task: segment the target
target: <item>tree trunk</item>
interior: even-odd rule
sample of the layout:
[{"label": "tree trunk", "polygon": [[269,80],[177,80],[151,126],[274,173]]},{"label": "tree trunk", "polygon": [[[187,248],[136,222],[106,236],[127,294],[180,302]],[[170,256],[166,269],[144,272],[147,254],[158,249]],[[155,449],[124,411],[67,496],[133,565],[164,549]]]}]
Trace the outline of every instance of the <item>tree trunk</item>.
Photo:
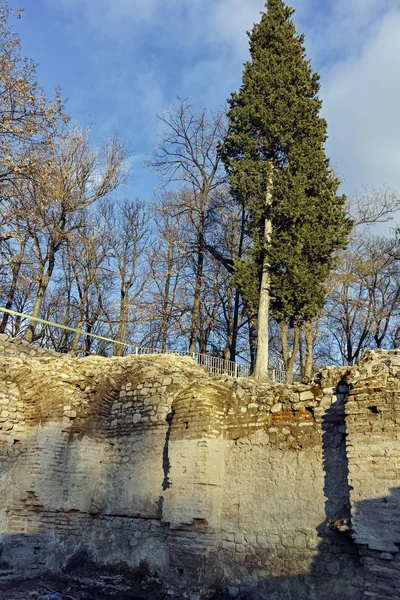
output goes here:
[{"label": "tree trunk", "polygon": [[[87,335],[84,342],[85,348],[85,353],[86,355],[90,355],[93,342],[93,338],[88,335]],[[94,322],[92,322],[88,321],[88,313],[87,311],[86,318],[86,324],[87,322],[86,331],[88,333],[92,333],[92,331],[94,327]]]},{"label": "tree trunk", "polygon": [[267,189],[265,198],[264,247],[261,285],[260,292],[258,316],[258,326],[257,355],[254,375],[256,379],[268,378],[269,354],[269,318],[270,296],[270,281],[269,264],[266,252],[266,248],[271,244],[272,224],[268,214],[270,206],[272,202],[272,165],[270,165],[270,171],[267,183]]},{"label": "tree trunk", "polygon": [[205,251],[203,234],[202,231],[199,235],[198,248],[198,253],[196,273],[195,291],[194,296],[189,343],[189,353],[192,354],[196,352],[196,341],[199,327],[201,303],[201,291],[203,278],[204,256]]},{"label": "tree trunk", "polygon": [[270,295],[270,284],[269,265],[266,255],[263,260],[263,265],[258,316],[257,354],[254,375],[256,379],[268,378],[269,348],[269,317]]},{"label": "tree trunk", "polygon": [[302,332],[302,328],[300,329],[299,348],[299,354],[300,374],[301,379],[302,381],[305,377],[305,356],[303,340]]},{"label": "tree trunk", "polygon": [[[129,309],[129,298],[130,282],[131,278],[127,277],[127,272],[128,258],[126,244],[122,252],[122,256],[119,257],[118,261],[120,280],[120,301],[119,320],[116,341],[124,343],[126,338],[128,313]],[[122,344],[114,344],[113,356],[122,356],[123,348]]]},{"label": "tree trunk", "polygon": [[290,384],[293,383],[293,372],[294,364],[298,354],[300,338],[300,329],[299,325],[294,325],[294,336],[292,352],[291,354],[289,350],[288,333],[289,332],[287,323],[284,321],[279,322],[282,351],[286,374],[286,383]]},{"label": "tree trunk", "polygon": [[223,354],[225,360],[230,360],[231,355],[232,351],[232,346],[234,335],[234,311],[235,307],[234,302],[234,290],[230,284],[227,295],[226,307],[224,311],[226,322],[226,337],[225,346]]},{"label": "tree trunk", "polygon": [[283,360],[285,367],[287,370],[287,365],[289,361],[289,357],[290,355],[289,351],[288,336],[288,326],[286,322],[280,320],[279,325],[280,337],[282,353]]},{"label": "tree trunk", "polygon": [[249,319],[248,323],[249,327],[249,339],[250,361],[250,374],[253,374],[255,369],[257,349],[257,338],[254,334],[257,330],[258,325],[257,318],[253,313],[246,309],[246,313]]},{"label": "tree trunk", "polygon": [[22,322],[22,317],[18,316],[17,316],[14,323],[14,331],[13,335],[16,337],[17,337],[21,328]]},{"label": "tree trunk", "polygon": [[[95,326],[98,320],[102,310],[100,300],[99,301],[96,309],[90,316],[89,311],[89,303],[86,304],[86,313],[85,317],[86,327],[86,333],[92,333]],[[87,355],[91,355],[91,350],[93,343],[94,338],[89,335],[85,335],[85,352]]]},{"label": "tree trunk", "polygon": [[226,337],[225,346],[223,354],[225,360],[232,360],[232,353],[235,355],[232,351],[235,338],[234,330],[235,324],[234,311],[235,313],[235,299],[232,297],[230,289],[227,300],[226,317],[227,322],[226,325]]},{"label": "tree trunk", "polygon": [[[124,289],[121,292],[121,300],[120,309],[119,322],[117,336],[117,341],[120,342],[125,343],[127,331],[127,324],[129,308],[129,304],[126,297],[127,293]],[[114,349],[114,356],[122,356],[124,346],[120,344],[115,344]]]},{"label": "tree trunk", "polygon": [[[88,295],[88,290],[81,299],[78,322],[75,329],[82,330],[84,321],[84,313]],[[75,332],[70,351],[70,355],[74,356],[82,333]]]},{"label": "tree trunk", "polygon": [[[48,264],[47,269],[45,275],[39,278],[39,283],[38,290],[32,314],[32,317],[37,318],[39,317],[40,312],[45,294],[47,289],[54,269],[55,263],[55,253],[52,249],[50,252],[49,250]],[[31,321],[26,332],[25,336],[25,340],[30,343],[34,341],[34,337],[36,326],[36,321]]]},{"label": "tree trunk", "polygon": [[202,354],[206,354],[207,352],[208,337],[207,332],[202,332],[202,335],[200,336],[199,343],[199,353]]},{"label": "tree trunk", "polygon": [[173,246],[171,241],[168,248],[167,273],[164,290],[164,297],[162,313],[161,338],[162,350],[164,353],[167,349],[167,342],[169,318],[168,311],[170,289],[172,276],[173,262]]},{"label": "tree trunk", "polygon": [[[235,292],[233,325],[232,340],[230,358],[231,362],[236,360],[236,353],[238,333],[239,322],[240,300],[240,292],[237,288]],[[243,248],[245,232],[245,223],[246,215],[244,203],[242,203],[241,220],[240,236],[239,241],[238,252],[237,256],[241,259],[243,252]],[[234,257],[233,260],[234,263]]]},{"label": "tree trunk", "polygon": [[[12,271],[12,279],[5,307],[6,309],[10,310],[12,307],[17,286],[19,274],[24,256],[27,242],[27,238],[24,238],[21,243],[19,253],[17,258],[13,264]],[[10,316],[8,313],[3,313],[3,317],[0,326],[0,334],[4,333]]]},{"label": "tree trunk", "polygon": [[[79,340],[81,335],[79,332],[75,332],[70,351],[69,353],[73,356],[75,356],[76,351]],[[81,330],[83,326],[83,312],[81,312],[76,328],[76,329]]]},{"label": "tree trunk", "polygon": [[230,351],[230,355],[229,359],[232,361],[236,361],[236,353],[238,333],[239,318],[240,302],[240,293],[237,289],[235,293],[234,306],[233,324],[232,331],[232,337]]},{"label": "tree trunk", "polygon": [[[70,316],[72,303],[71,302],[71,289],[73,281],[72,278],[72,272],[70,260],[68,260],[68,265],[65,274],[66,296],[65,300],[66,304],[66,308],[64,317],[63,321],[63,325],[67,326],[71,326],[71,321]],[[59,340],[59,344],[57,350],[63,353],[69,353],[71,348],[71,344],[69,342],[70,337],[70,332],[66,330],[63,330]]]},{"label": "tree trunk", "polygon": [[[74,267],[76,282],[77,289],[80,299],[79,313],[78,322],[75,329],[82,330],[83,325],[84,321],[84,317],[89,291],[89,287],[86,286],[86,288],[83,292],[79,280],[79,276],[77,272]],[[73,356],[75,355],[78,343],[81,335],[79,332],[75,332],[74,336],[70,350],[70,354]]]},{"label": "tree trunk", "polygon": [[305,364],[304,375],[309,382],[312,378],[313,372],[313,331],[312,322],[307,320],[305,323],[305,331],[306,351]]}]

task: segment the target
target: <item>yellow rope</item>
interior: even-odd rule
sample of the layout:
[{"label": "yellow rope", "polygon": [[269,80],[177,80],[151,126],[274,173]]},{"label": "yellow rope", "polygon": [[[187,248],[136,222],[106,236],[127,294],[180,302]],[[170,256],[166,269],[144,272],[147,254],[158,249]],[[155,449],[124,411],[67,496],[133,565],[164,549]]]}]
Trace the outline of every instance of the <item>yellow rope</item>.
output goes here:
[{"label": "yellow rope", "polygon": [[30,316],[26,314],[0,307],[0,311],[13,315],[25,318],[30,320],[57,327],[73,332],[92,337],[123,346],[134,347],[133,345],[124,343],[101,336],[63,325],[50,321]]}]

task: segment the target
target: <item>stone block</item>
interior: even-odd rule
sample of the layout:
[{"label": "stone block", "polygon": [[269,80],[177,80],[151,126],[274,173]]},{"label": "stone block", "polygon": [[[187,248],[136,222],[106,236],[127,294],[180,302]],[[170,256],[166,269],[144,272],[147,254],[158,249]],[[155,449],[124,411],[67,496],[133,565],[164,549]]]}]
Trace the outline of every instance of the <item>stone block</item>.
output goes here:
[{"label": "stone block", "polygon": [[235,551],[235,544],[234,542],[226,541],[223,540],[221,543],[221,547],[223,550],[234,551]]},{"label": "stone block", "polygon": [[303,391],[305,392],[301,392],[299,398],[300,396],[300,401],[302,402],[315,399],[313,392],[309,391]]}]

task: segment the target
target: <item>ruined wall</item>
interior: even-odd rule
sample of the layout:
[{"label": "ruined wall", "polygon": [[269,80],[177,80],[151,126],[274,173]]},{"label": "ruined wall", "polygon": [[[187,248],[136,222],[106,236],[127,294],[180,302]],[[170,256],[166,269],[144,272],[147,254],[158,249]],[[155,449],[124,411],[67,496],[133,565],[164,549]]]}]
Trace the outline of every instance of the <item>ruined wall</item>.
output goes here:
[{"label": "ruined wall", "polygon": [[[234,431],[241,418],[248,423],[249,433],[229,443],[227,468],[224,493],[223,547],[231,581],[248,580],[252,568],[258,569],[252,585],[261,585],[266,598],[274,591],[287,590],[288,597],[321,598],[325,592],[331,597],[357,597],[362,581],[356,549],[350,540],[328,527],[328,523],[347,510],[349,501],[344,457],[345,453],[343,395],[332,382],[327,376],[320,384],[311,388],[303,386],[279,389],[278,404],[276,391],[267,386],[252,388],[252,401],[243,415],[243,406],[238,404],[231,425]],[[264,419],[256,418],[260,413],[265,415]]]},{"label": "ruined wall", "polygon": [[[0,341],[0,560],[0,585],[22,576],[35,576],[47,570],[59,570],[83,548],[98,562],[125,563],[133,567],[144,560],[173,588],[205,595],[219,585],[233,597],[250,593],[252,598],[359,598],[364,597],[365,571],[360,560],[379,569],[396,570],[397,529],[388,525],[396,519],[397,501],[390,502],[399,470],[395,446],[396,426],[397,354],[373,354],[356,370],[326,369],[313,385],[257,384],[251,380],[213,378],[190,359],[170,356],[131,356],[124,358],[18,357],[2,357]],[[391,510],[385,533],[377,533],[374,512],[366,509],[367,501],[385,497]],[[366,386],[375,403],[362,404]],[[367,574],[367,593],[371,593],[371,577]],[[354,534],[349,525],[351,503]]]},{"label": "ruined wall", "polygon": [[29,343],[22,339],[16,338],[11,338],[6,334],[0,334],[0,356],[11,358],[19,358],[36,357],[53,356],[51,357],[62,356],[54,350],[37,346]]},{"label": "ruined wall", "polygon": [[349,381],[351,388],[349,398],[346,404],[347,444],[347,454],[349,462],[349,483],[351,487],[352,525],[354,539],[359,544],[366,575],[366,597],[374,599],[391,599],[400,597],[400,442],[400,351],[393,351],[389,353],[383,351],[368,353],[360,365],[353,369]]},{"label": "ruined wall", "polygon": [[[320,598],[324,592],[333,597],[358,598],[364,583],[357,550],[351,539],[329,526],[338,516],[349,513],[349,493],[345,458],[344,399],[347,387],[336,370],[334,375],[341,388],[334,386],[331,374],[328,370],[320,384],[309,387],[300,384],[288,387],[280,385],[256,384],[249,379],[223,383],[200,382],[174,402],[175,413],[170,434],[171,486],[165,493],[163,518],[170,522],[180,547],[187,531],[185,559],[199,570],[199,557],[203,557],[203,574],[209,574],[214,569],[216,576],[229,583],[230,593],[250,592],[265,597],[277,592],[279,598]],[[182,556],[178,552],[175,564],[179,564]]]}]

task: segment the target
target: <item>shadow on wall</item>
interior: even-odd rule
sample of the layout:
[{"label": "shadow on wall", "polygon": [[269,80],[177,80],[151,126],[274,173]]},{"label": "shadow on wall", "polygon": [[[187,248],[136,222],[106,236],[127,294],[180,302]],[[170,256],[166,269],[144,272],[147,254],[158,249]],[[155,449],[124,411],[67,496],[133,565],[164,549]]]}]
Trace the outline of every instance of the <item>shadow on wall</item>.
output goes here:
[{"label": "shadow on wall", "polygon": [[[256,572],[254,578],[244,582],[241,586],[228,586],[228,597],[235,597],[241,600],[260,600],[321,600],[325,598],[332,600],[361,600],[364,596],[364,570],[360,557],[358,545],[352,540],[350,521],[350,489],[348,483],[348,462],[346,452],[346,437],[344,404],[348,384],[344,378],[337,387],[338,391],[335,402],[326,410],[322,418],[322,434],[325,508],[326,519],[317,527],[319,542],[316,555],[307,574],[257,579]],[[302,556],[302,550],[286,549],[287,556],[282,558],[285,571],[298,572]],[[376,506],[383,500],[376,500]],[[400,501],[398,507],[400,512]]]},{"label": "shadow on wall", "polygon": [[[319,542],[315,557],[308,573],[304,575],[289,575],[301,571],[299,564],[304,556],[304,549],[284,548],[281,571],[289,574],[281,577],[268,577],[268,556],[262,557],[263,564],[248,567],[249,578],[238,585],[228,585],[229,598],[260,600],[361,600],[367,591],[370,599],[399,598],[400,580],[400,561],[398,557],[400,539],[400,488],[393,489],[389,497],[365,500],[353,506],[358,543],[362,532],[365,540],[360,546],[354,542],[350,522],[350,505],[344,408],[346,381],[342,379],[335,402],[326,410],[322,419],[322,432],[325,507],[325,519],[318,527]],[[99,535],[92,547],[104,547],[104,552],[110,555],[115,547],[115,556],[121,549],[121,533],[126,541],[126,556],[133,556],[139,549],[132,544],[148,545],[151,538],[155,541],[147,550],[149,556],[162,547],[167,552],[169,542],[167,526],[160,521],[161,515],[148,516],[129,514],[125,510],[118,514],[107,514],[108,503],[116,488],[112,486],[114,472],[118,470],[112,461],[117,451],[113,445],[102,474],[104,496],[98,504],[92,501],[79,512],[71,498],[71,480],[65,481],[65,465],[71,463],[71,472],[75,473],[77,454],[90,457],[91,451],[99,465],[105,458],[83,442],[79,435],[74,443],[65,431],[65,440],[61,440],[62,435],[51,435],[57,442],[57,447],[41,444],[49,450],[49,462],[37,464],[28,461],[26,467],[26,489],[33,490],[39,466],[54,483],[54,495],[68,491],[66,499],[60,496],[59,504],[68,510],[43,513],[43,508],[35,498],[33,491],[29,492],[24,505],[17,505],[12,516],[15,521],[15,531],[29,519],[34,526],[37,520],[36,534],[21,533],[9,534],[0,540],[0,584],[13,576],[14,564],[34,577],[43,568],[57,568],[84,545],[93,542],[94,538],[87,538],[88,531],[98,530]],[[170,467],[169,440],[173,415],[172,410],[163,426],[154,436],[150,436],[148,447],[139,441],[147,456],[163,456],[156,479],[158,487],[154,499],[169,486],[168,476]],[[26,458],[38,459],[37,436],[22,449],[15,445],[14,452],[24,452]],[[90,469],[92,462],[86,459],[79,465],[79,473],[86,492],[90,487]],[[117,445],[130,438],[126,435],[112,437],[113,444]],[[52,532],[55,520],[60,526],[60,536],[56,539]],[[108,413],[106,407],[100,418],[107,421]],[[103,536],[106,532],[115,539],[113,543]],[[384,545],[390,532],[390,547]],[[97,487],[93,485],[93,494],[99,486],[96,474]],[[73,488],[78,491],[77,482],[73,481]],[[49,563],[49,551],[54,552]],[[130,464],[129,458],[124,462],[120,464]],[[29,482],[28,470],[33,478]],[[42,426],[41,435],[46,433]],[[101,421],[98,426],[101,433]]]},{"label": "shadow on wall", "polygon": [[[388,496],[354,502],[351,511],[350,492],[348,481],[348,461],[346,449],[345,404],[347,382],[344,377],[339,385],[336,400],[324,413],[322,427],[325,509],[326,518],[317,528],[320,543],[308,574],[301,575],[267,578],[257,582],[256,577],[240,586],[228,586],[229,596],[244,600],[320,600],[326,597],[332,600],[394,600],[400,598],[400,488],[392,488]],[[296,553],[293,553],[295,571]],[[290,564],[284,565],[288,571]]]},{"label": "shadow on wall", "polygon": [[[144,506],[145,514],[110,511],[109,506],[117,469],[112,469],[114,457],[120,461],[113,447],[107,459],[102,450],[110,444],[106,441],[100,444],[84,436],[73,439],[58,426],[53,428],[50,422],[31,435],[26,437],[17,462],[1,470],[0,477],[7,477],[10,492],[0,496],[0,600],[7,597],[2,595],[1,588],[26,579],[34,579],[47,572],[59,573],[74,555],[78,555],[84,550],[98,563],[127,563],[130,568],[136,568],[142,559],[154,566],[166,562],[167,549],[162,544],[166,536],[158,513],[157,494],[154,494],[150,516]],[[158,432],[158,445],[162,447],[165,432]],[[149,447],[145,449],[147,454],[152,454],[152,437]],[[13,490],[13,481],[22,483]],[[144,463],[150,473],[150,468],[144,456]],[[162,479],[160,474],[158,481],[160,491]],[[156,454],[161,454],[158,446]]]},{"label": "shadow on wall", "polygon": [[[308,575],[271,578],[258,583],[257,589],[254,581],[250,580],[240,587],[228,586],[229,596],[242,600],[321,600],[325,598],[331,600],[398,600],[400,596],[400,487],[391,489],[389,496],[360,501],[353,506],[357,531],[344,531],[344,526],[342,521],[343,532],[335,531],[333,523],[323,522],[318,529],[321,540],[317,553]],[[351,537],[364,538],[369,544],[356,544]]]},{"label": "shadow on wall", "polygon": [[391,488],[389,496],[361,501],[355,504],[353,511],[353,522],[354,536],[359,544],[365,571],[365,589],[367,598],[375,600],[395,600],[400,598],[400,488]]},{"label": "shadow on wall", "polygon": [[[120,390],[115,381],[104,378],[94,388],[90,406],[63,416],[61,401],[51,403],[37,417],[33,410],[32,421],[21,434],[8,433],[0,441],[0,587],[22,579],[36,578],[46,571],[59,572],[71,557],[85,548],[97,561],[122,562],[125,558],[134,567],[142,559],[155,564],[162,562],[167,551],[162,553],[160,541],[165,539],[158,500],[167,483],[169,466],[168,451],[170,420],[162,421],[146,435],[138,427],[132,428],[132,415],[123,433],[109,430],[112,423],[111,408]],[[149,491],[142,492],[139,485],[132,485],[138,481],[148,483]],[[163,461],[155,467],[154,456],[163,456]],[[24,404],[24,412],[30,414],[30,400]],[[61,392],[53,398],[67,401]]]}]

